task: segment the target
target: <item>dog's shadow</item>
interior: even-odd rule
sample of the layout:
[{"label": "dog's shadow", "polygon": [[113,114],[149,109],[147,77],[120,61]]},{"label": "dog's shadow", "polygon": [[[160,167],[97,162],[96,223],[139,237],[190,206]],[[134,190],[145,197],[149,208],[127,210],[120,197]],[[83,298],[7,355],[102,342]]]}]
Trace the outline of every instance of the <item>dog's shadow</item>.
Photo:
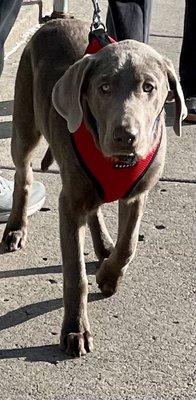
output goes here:
[{"label": "dog's shadow", "polygon": [[67,357],[65,353],[61,350],[58,344],[54,345],[38,346],[27,347],[8,349],[4,349],[0,350],[0,359],[12,359],[25,358],[25,361],[32,362],[45,362],[56,365],[59,361],[63,361],[68,360],[72,357]]},{"label": "dog's shadow", "polygon": [[[61,308],[63,307],[63,303],[62,298],[56,298],[42,301],[40,302],[28,304],[24,306],[8,312],[4,315],[0,316],[0,331],[11,328],[28,321],[39,316]],[[53,345],[28,347],[20,348],[20,347],[9,349],[0,349],[0,359],[17,358],[24,358],[28,361],[33,362],[39,361],[48,362],[52,364],[56,364],[60,361],[71,358],[66,357],[64,352],[60,349],[58,345]],[[62,269],[60,265],[56,266],[47,266],[31,268],[0,271],[0,279],[6,279],[16,277],[21,277],[25,276],[55,273],[61,273]],[[100,263],[96,262],[90,262],[86,264],[87,275],[94,275]],[[88,298],[88,302],[97,301],[103,299],[103,295],[99,292],[90,292]],[[51,335],[57,335],[59,341],[59,334],[51,331]]]}]

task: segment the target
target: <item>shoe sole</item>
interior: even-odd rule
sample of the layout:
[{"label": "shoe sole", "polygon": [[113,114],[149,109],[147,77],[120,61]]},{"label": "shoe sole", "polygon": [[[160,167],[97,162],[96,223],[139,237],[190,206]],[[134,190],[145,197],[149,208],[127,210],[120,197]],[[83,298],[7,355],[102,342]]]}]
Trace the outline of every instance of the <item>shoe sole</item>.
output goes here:
[{"label": "shoe sole", "polygon": [[[32,206],[28,208],[27,213],[27,215],[28,217],[32,215],[36,212],[40,210],[43,206],[45,202],[45,196],[44,198],[39,201],[39,202]],[[10,212],[5,212],[7,213],[1,213],[0,216],[0,223],[4,223],[7,222],[10,215]]]}]

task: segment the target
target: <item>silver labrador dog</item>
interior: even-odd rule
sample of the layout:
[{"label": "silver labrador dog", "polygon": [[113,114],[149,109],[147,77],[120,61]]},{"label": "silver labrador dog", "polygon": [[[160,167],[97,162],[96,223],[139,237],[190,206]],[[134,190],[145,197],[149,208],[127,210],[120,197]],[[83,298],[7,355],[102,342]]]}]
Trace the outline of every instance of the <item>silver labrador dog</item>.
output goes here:
[{"label": "silver labrador dog", "polygon": [[[62,187],[59,202],[61,247],[63,260],[64,294],[64,317],[61,334],[61,343],[67,354],[77,356],[92,350],[93,344],[87,312],[88,281],[86,275],[83,251],[86,223],[89,224],[96,254],[101,263],[95,279],[104,295],[109,296],[116,292],[118,284],[135,253],[138,240],[139,228],[148,193],[159,179],[163,170],[166,148],[165,120],[163,107],[168,96],[175,98],[176,110],[174,129],[176,134],[180,136],[182,119],[187,115],[181,88],[171,62],[160,55],[148,45],[129,40],[109,45],[93,55],[83,56],[87,45],[88,27],[82,22],[68,19],[49,22],[39,29],[27,45],[22,55],[16,80],[13,123],[12,156],[16,168],[13,204],[13,208],[5,230],[3,239],[10,251],[17,250],[25,245],[27,234],[27,201],[32,179],[31,159],[33,151],[43,134],[47,140],[53,155],[59,165],[62,182]],[[80,125],[83,119],[94,138],[96,145],[106,157],[126,163],[130,156],[135,162],[145,157],[157,139],[161,138],[157,154],[147,171],[126,198],[119,200],[119,222],[117,242],[114,246],[104,223],[100,207],[103,202],[92,180],[81,166],[73,148],[71,137]]]}]

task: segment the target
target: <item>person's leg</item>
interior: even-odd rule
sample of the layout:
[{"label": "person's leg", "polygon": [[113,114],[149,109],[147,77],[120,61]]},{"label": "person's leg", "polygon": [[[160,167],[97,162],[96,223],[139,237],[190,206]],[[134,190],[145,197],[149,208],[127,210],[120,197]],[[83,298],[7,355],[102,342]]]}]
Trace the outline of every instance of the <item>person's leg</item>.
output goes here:
[{"label": "person's leg", "polygon": [[53,11],[57,13],[64,14],[68,12],[68,0],[53,0]]},{"label": "person's leg", "polygon": [[3,69],[4,51],[4,44],[12,27],[13,26],[16,19],[21,6],[22,0],[0,0],[0,76],[1,74]]},{"label": "person's leg", "polygon": [[114,0],[109,0],[109,4],[106,23],[107,28],[108,32],[111,36],[115,36],[119,40],[132,39],[147,43],[148,42],[150,21],[151,16],[152,0],[135,0],[131,1],[121,0],[122,1]]},{"label": "person's leg", "polygon": [[185,14],[184,23],[184,31],[183,40],[180,59],[180,78],[185,97],[196,96],[196,0],[186,0]]},{"label": "person's leg", "polygon": [[67,16],[68,10],[68,0],[53,0],[53,11],[51,15],[47,15],[42,18],[42,22],[44,23],[49,21],[49,20],[61,18],[65,18]]},{"label": "person's leg", "polygon": [[188,112],[187,120],[194,122],[196,122],[196,0],[186,0],[185,12],[184,25],[184,31],[182,47],[181,51],[179,71],[180,73],[180,79],[186,101]]}]

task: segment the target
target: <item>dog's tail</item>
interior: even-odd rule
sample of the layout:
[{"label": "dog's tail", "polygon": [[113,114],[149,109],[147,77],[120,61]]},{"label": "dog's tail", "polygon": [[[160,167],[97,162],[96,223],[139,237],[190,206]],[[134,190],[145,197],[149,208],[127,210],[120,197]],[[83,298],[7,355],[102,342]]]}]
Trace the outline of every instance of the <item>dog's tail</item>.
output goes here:
[{"label": "dog's tail", "polygon": [[50,147],[49,146],[41,162],[41,170],[45,173],[52,164],[54,160],[53,155],[52,155]]}]

